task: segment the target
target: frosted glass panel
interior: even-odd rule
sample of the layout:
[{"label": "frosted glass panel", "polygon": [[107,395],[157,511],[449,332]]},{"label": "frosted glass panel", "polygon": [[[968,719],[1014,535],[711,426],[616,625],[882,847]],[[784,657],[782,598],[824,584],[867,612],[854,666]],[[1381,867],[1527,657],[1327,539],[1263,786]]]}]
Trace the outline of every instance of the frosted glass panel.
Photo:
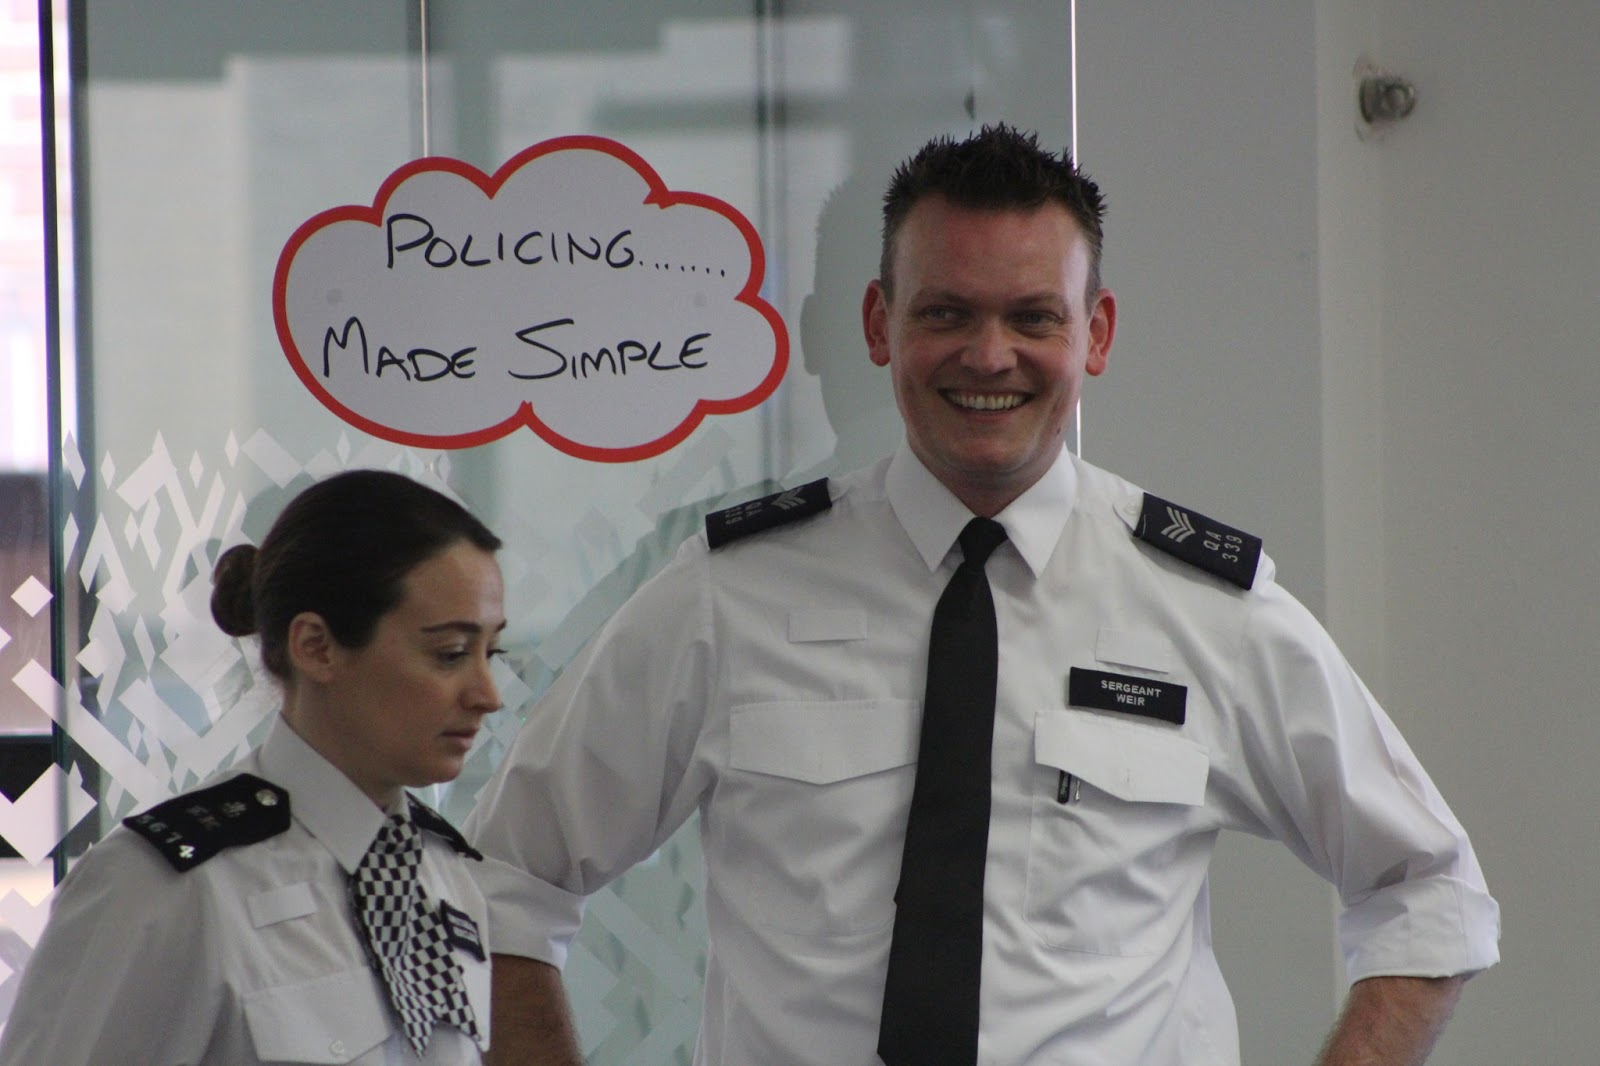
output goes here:
[{"label": "frosted glass panel", "polygon": [[[351,466],[395,467],[464,500],[502,536],[510,627],[500,685],[508,708],[485,729],[462,777],[430,798],[455,820],[464,817],[530,705],[606,617],[718,506],[865,462],[892,449],[900,434],[886,376],[869,365],[860,335],[860,297],[877,264],[877,202],[891,165],[927,138],[1004,117],[1066,145],[1070,131],[1069,11],[1034,4],[651,3],[427,5],[369,2],[231,2],[226,20],[196,0],[147,0],[136,6],[78,4],[72,15],[83,57],[78,93],[78,338],[62,358],[79,380],[58,476],[66,676],[39,669],[17,682],[40,713],[62,723],[72,741],[56,800],[83,825],[67,850],[74,855],[121,817],[230,766],[262,733],[276,706],[250,645],[222,637],[206,613],[210,566],[223,546],[261,536],[281,505],[312,478]],[[386,175],[428,151],[491,171],[530,143],[572,133],[608,135],[640,153],[670,188],[716,195],[754,222],[768,254],[763,296],[783,315],[791,338],[791,369],[776,395],[755,411],[710,418],[671,452],[636,464],[593,463],[559,453],[525,430],[485,447],[441,452],[393,446],[346,425],[310,396],[279,349],[271,317],[271,278],[280,248],[300,223],[330,206],[370,203]],[[699,843],[690,824],[654,857],[594,898],[566,974],[591,1063],[687,1063],[695,1040],[704,950]]]}]

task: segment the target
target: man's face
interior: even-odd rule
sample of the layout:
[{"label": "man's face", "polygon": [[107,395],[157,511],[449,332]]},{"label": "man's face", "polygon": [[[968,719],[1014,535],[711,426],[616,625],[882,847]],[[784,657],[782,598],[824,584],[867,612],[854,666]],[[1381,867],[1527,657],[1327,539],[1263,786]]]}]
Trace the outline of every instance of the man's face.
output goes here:
[{"label": "man's face", "polygon": [[1086,295],[1090,258],[1089,246],[1068,210],[1053,202],[1032,210],[979,210],[955,206],[940,196],[917,202],[905,219],[894,246],[893,298],[877,280],[869,285],[862,310],[871,361],[889,367],[909,446],[933,474],[975,513],[992,516],[1032,485],[1057,459],[1086,374],[1099,375],[1105,368],[1115,326],[1115,299],[1107,289]]}]

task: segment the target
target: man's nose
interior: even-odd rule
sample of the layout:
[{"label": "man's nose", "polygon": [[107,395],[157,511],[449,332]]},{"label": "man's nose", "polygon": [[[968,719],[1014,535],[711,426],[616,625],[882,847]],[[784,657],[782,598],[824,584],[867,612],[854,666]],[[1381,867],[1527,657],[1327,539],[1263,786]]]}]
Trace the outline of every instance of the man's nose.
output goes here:
[{"label": "man's nose", "polygon": [[978,322],[963,353],[963,365],[969,369],[985,374],[996,374],[1009,369],[1017,362],[1011,336],[1002,321],[984,318]]}]

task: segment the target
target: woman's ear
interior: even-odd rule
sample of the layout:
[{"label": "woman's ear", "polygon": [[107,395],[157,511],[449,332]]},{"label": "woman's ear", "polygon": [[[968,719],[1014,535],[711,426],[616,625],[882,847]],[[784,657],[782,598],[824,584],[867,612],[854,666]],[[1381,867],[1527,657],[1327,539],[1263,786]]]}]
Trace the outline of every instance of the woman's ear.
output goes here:
[{"label": "woman's ear", "polygon": [[320,683],[331,682],[336,667],[338,646],[325,620],[318,613],[303,612],[293,618],[288,628],[287,651],[290,664],[295,674]]}]

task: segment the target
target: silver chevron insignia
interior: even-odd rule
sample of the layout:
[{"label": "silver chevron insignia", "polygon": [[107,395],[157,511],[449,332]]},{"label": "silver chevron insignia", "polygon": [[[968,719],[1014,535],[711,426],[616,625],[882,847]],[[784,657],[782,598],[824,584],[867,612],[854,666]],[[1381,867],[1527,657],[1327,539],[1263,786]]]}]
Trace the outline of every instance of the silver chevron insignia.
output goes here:
[{"label": "silver chevron insignia", "polygon": [[1172,521],[1169,525],[1162,530],[1162,535],[1176,542],[1181,543],[1197,532],[1191,523],[1188,515],[1168,505],[1167,512]]},{"label": "silver chevron insignia", "polygon": [[772,500],[770,506],[782,510],[789,510],[804,504],[799,488],[786,491]]}]

